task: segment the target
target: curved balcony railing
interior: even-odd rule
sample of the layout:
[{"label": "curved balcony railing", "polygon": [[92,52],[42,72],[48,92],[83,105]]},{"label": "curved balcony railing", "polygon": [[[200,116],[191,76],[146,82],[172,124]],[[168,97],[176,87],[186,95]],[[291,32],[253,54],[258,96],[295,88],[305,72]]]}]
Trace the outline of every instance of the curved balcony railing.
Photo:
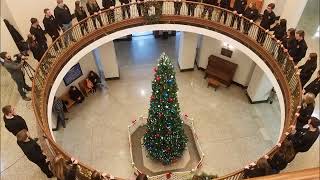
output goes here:
[{"label": "curved balcony railing", "polygon": [[[70,59],[74,55],[87,45],[100,38],[114,32],[127,28],[149,24],[156,24],[160,23],[173,24],[184,24],[203,28],[224,34],[240,42],[249,48],[262,58],[265,63],[272,71],[278,82],[284,97],[285,111],[285,122],[283,131],[281,135],[280,143],[284,140],[286,131],[289,131],[289,126],[295,124],[297,116],[296,113],[301,102],[301,86],[298,74],[292,59],[284,48],[280,41],[274,38],[274,36],[258,25],[243,16],[239,16],[228,10],[206,4],[191,2],[182,2],[182,6],[179,12],[175,10],[174,4],[179,2],[169,0],[164,1],[148,1],[140,3],[132,3],[127,5],[115,7],[113,10],[110,9],[102,11],[98,16],[93,15],[74,25],[53,42],[43,57],[36,71],[33,83],[33,107],[39,127],[40,134],[46,137],[42,142],[42,146],[45,150],[49,158],[53,158],[57,153],[62,154],[67,160],[72,156],[64,151],[53,139],[48,126],[47,107],[50,90],[55,79],[64,66]],[[81,171],[78,175],[78,179],[90,179],[93,168],[80,162]],[[219,178],[226,180],[236,180],[241,178],[244,169],[239,169],[238,171]],[[76,42],[70,42],[67,47],[64,42],[70,32],[76,40]],[[92,22],[97,18],[101,18],[102,24],[100,28],[98,20],[96,23],[98,27],[97,30]],[[122,17],[122,10],[129,9],[131,16]],[[213,14],[211,18],[203,14],[204,10],[212,10]],[[194,14],[188,15],[188,7],[195,7]],[[256,42],[256,38],[266,38],[262,45]],[[277,145],[266,154],[271,155],[277,149]],[[60,43],[65,44],[63,48],[55,49]],[[137,7],[142,7],[142,12],[140,17]],[[233,16],[237,20],[231,28]],[[237,21],[240,21],[240,28],[237,30]],[[174,174],[174,176],[179,176],[179,174]],[[249,31],[246,30],[249,25]],[[88,29],[87,33],[85,25]]]}]

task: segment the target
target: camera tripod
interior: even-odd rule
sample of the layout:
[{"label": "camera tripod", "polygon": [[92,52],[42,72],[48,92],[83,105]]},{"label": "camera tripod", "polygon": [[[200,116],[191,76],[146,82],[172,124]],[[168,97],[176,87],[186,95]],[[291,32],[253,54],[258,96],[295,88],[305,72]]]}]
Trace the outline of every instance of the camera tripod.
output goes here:
[{"label": "camera tripod", "polygon": [[30,80],[33,81],[34,77],[35,69],[33,69],[33,67],[29,64],[26,62],[23,63],[23,68]]}]

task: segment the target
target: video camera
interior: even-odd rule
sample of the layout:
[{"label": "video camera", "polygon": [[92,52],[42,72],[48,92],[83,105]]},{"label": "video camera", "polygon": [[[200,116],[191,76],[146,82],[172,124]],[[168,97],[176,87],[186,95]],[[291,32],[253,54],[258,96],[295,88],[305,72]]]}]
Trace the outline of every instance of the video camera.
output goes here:
[{"label": "video camera", "polygon": [[28,53],[24,52],[20,52],[20,53],[13,55],[15,56],[12,56],[16,58],[15,62],[19,63],[23,60],[27,60],[29,58],[26,56],[29,56]]}]

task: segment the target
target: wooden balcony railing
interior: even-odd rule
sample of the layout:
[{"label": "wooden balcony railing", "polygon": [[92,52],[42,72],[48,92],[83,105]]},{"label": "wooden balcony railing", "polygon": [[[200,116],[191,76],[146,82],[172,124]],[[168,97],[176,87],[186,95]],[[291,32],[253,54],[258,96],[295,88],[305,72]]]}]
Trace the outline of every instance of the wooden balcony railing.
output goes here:
[{"label": "wooden balcony railing", "polygon": [[292,172],[282,173],[274,175],[261,177],[257,178],[253,178],[249,180],[319,180],[320,178],[320,168],[318,167],[319,168],[306,169]]},{"label": "wooden balcony railing", "polygon": [[[70,59],[73,56],[83,48],[97,39],[117,31],[127,28],[156,23],[169,24],[184,24],[203,28],[224,34],[240,42],[252,50],[263,59],[265,63],[272,71],[278,82],[284,97],[285,111],[285,123],[280,142],[285,138],[285,133],[290,125],[295,124],[297,108],[301,100],[301,87],[299,78],[292,59],[284,49],[281,43],[274,36],[258,25],[243,16],[234,15],[231,11],[217,7],[205,4],[192,2],[183,2],[180,11],[175,11],[174,4],[178,2],[170,0],[164,1],[148,1],[140,3],[134,3],[102,11],[98,16],[91,16],[74,25],[53,42],[43,57],[36,71],[33,83],[32,100],[34,110],[39,127],[40,133],[47,137],[42,143],[42,145],[50,159],[59,153],[68,159],[72,156],[63,150],[53,139],[49,129],[47,113],[48,109],[47,105],[51,87],[55,79],[64,66]],[[81,170],[79,174],[79,179],[90,179],[93,168],[80,162]],[[243,169],[219,178],[226,180],[236,180],[241,178]],[[212,18],[202,14],[205,9],[213,10]],[[188,14],[188,9],[185,4],[195,7],[194,14]],[[71,33],[76,42],[63,42]],[[122,10],[129,9],[131,16],[122,17]],[[265,42],[261,45],[255,40],[264,36]],[[61,41],[64,45],[62,48],[54,49]],[[233,17],[238,17],[233,27],[231,27]],[[241,22],[240,29],[236,28],[238,19]],[[138,6],[142,7],[142,13],[139,17]],[[276,145],[268,154],[272,154],[277,149]],[[98,28],[96,29],[93,23],[96,19]],[[102,26],[98,23],[97,18],[101,18]],[[251,26],[247,32],[246,31],[247,26]],[[52,55],[57,56],[52,59]],[[226,20],[224,23],[224,16]]]}]

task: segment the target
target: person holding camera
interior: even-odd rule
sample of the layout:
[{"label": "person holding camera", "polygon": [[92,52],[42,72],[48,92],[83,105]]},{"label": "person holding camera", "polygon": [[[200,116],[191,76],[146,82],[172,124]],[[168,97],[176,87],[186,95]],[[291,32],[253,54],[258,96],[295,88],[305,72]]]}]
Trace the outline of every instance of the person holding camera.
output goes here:
[{"label": "person holding camera", "polygon": [[13,80],[16,82],[19,93],[24,100],[26,101],[30,101],[31,99],[32,98],[28,97],[27,98],[26,91],[31,91],[32,89],[31,87],[26,84],[23,70],[22,69],[25,62],[26,58],[25,56],[21,56],[21,61],[13,61],[10,55],[6,52],[1,52],[0,55],[1,60],[1,64],[5,67],[10,74]]}]

